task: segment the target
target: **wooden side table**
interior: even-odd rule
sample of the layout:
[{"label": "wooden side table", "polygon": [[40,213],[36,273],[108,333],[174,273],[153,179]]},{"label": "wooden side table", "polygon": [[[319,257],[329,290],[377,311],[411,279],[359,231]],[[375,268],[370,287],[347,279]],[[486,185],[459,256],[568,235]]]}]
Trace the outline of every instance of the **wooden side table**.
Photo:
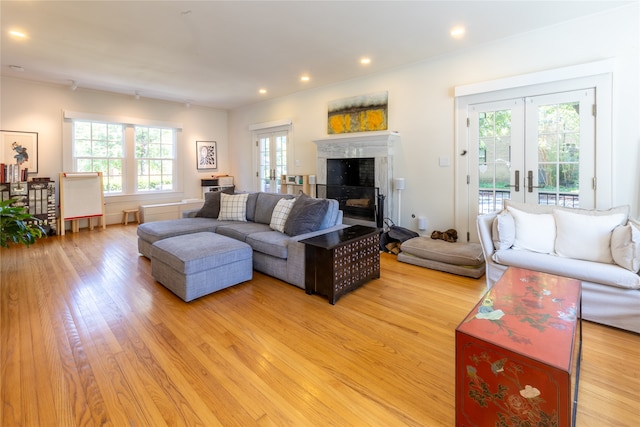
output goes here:
[{"label": "wooden side table", "polygon": [[578,280],[517,268],[511,267],[481,300],[456,329],[456,426],[536,425],[555,426],[575,425],[582,339],[581,315],[581,284]]},{"label": "wooden side table", "polygon": [[380,229],[359,225],[355,225],[347,228],[302,240],[305,245],[305,292],[310,295],[316,293],[327,296],[331,304],[335,304],[339,297],[369,281],[380,276],[380,252],[379,243]]}]

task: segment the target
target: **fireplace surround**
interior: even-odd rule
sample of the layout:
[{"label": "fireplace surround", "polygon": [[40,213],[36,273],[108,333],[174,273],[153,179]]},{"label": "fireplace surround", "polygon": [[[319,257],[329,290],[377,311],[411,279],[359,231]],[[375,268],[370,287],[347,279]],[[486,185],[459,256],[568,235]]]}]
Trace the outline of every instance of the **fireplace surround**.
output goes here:
[{"label": "fireplace surround", "polygon": [[[400,142],[400,136],[398,132],[384,131],[379,132],[365,132],[356,134],[334,135],[312,141],[317,145],[317,158],[316,171],[318,188],[329,185],[332,181],[327,179],[328,168],[327,161],[331,159],[373,159],[374,169],[374,175],[373,186],[368,188],[374,188],[377,195],[384,196],[376,200],[382,202],[382,206],[385,217],[394,218],[394,198],[392,182],[393,178],[393,147]],[[356,215],[350,216],[349,209],[343,209],[344,215],[344,224],[360,224],[376,226],[376,219],[364,219]],[[353,200],[366,198],[353,196],[351,204],[357,204],[360,202]]]}]

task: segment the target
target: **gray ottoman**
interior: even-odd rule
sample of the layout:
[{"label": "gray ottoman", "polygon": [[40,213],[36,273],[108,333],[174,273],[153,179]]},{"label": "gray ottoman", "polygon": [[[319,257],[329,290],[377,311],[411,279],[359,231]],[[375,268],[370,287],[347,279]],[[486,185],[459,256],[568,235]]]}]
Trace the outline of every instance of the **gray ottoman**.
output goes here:
[{"label": "gray ottoman", "polygon": [[153,277],[171,291],[187,302],[197,298],[251,279],[253,271],[252,262],[252,249],[248,244],[223,236],[208,232],[201,232],[166,238],[153,243],[151,250],[151,272]]},{"label": "gray ottoman", "polygon": [[452,243],[441,240],[435,240],[428,237],[416,237],[403,242],[400,248],[401,252],[398,255],[398,260],[403,262],[450,273],[475,278],[479,278],[483,276],[485,272],[485,261],[480,243],[458,242]]}]

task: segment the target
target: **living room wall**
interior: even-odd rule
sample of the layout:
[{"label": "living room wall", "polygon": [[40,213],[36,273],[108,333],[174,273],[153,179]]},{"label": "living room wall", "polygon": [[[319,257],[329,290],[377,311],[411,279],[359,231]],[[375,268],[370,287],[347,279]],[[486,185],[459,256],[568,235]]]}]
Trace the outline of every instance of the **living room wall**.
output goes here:
[{"label": "living room wall", "polygon": [[[611,199],[615,205],[631,204],[633,216],[640,216],[640,143],[639,24],[640,11],[637,3],[611,11],[499,41],[479,47],[363,78],[307,91],[230,111],[229,118],[230,160],[240,188],[252,188],[255,180],[254,165],[248,160],[253,158],[250,125],[290,118],[293,123],[289,162],[291,174],[315,174],[316,146],[312,141],[326,136],[327,104],[333,100],[381,91],[389,91],[389,130],[401,132],[401,143],[395,148],[394,171],[396,176],[405,178],[406,186],[402,196],[402,225],[417,230],[417,216],[427,216],[427,235],[433,230],[444,230],[454,225],[455,151],[454,87],[614,58],[613,83],[613,192]],[[439,166],[439,157],[448,157],[451,166]],[[474,37],[471,30],[467,37]]]},{"label": "living room wall", "polygon": [[[180,170],[181,190],[174,193],[137,196],[110,196],[105,199],[107,223],[119,223],[122,218],[122,209],[136,207],[142,204],[153,204],[192,198],[201,198],[200,179],[210,177],[212,172],[196,171],[196,140],[218,141],[218,162],[222,165],[228,165],[229,152],[227,148],[227,111],[193,106],[189,108],[182,104],[154,100],[141,97],[137,101],[133,95],[129,96],[84,89],[80,87],[75,91],[71,91],[69,86],[38,83],[25,80],[3,77],[1,81],[1,96],[0,129],[6,130],[38,132],[38,177],[47,177],[58,182],[58,174],[63,171],[63,110],[111,116],[122,116],[149,120],[182,123],[183,129],[178,134],[178,155],[181,160]],[[217,173],[228,173],[225,169],[220,168]]]}]

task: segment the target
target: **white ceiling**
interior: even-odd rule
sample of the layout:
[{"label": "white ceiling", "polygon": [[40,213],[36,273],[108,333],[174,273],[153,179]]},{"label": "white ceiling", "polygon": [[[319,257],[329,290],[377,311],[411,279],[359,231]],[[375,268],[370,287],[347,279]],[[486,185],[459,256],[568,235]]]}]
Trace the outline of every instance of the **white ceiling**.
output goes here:
[{"label": "white ceiling", "polygon": [[[179,102],[228,109],[413,63],[623,5],[632,1],[354,1],[23,1],[4,1],[0,2],[2,75],[68,85],[75,81],[79,89],[87,88]],[[465,25],[467,34],[460,41],[448,35],[453,25]],[[21,41],[8,34],[13,28],[24,32],[29,36]],[[371,57],[372,63],[365,67],[358,62],[362,56]],[[306,73],[312,78],[307,84],[300,81],[300,76]],[[15,71],[11,65],[21,66],[25,71]],[[258,94],[260,88],[268,89],[266,95]]]}]

